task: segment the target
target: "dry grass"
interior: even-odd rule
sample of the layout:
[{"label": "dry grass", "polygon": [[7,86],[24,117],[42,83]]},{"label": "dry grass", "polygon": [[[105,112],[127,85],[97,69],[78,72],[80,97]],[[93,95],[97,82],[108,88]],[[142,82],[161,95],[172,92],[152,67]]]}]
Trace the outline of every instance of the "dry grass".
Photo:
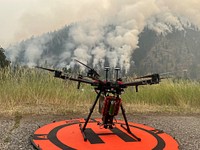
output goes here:
[{"label": "dry grass", "polygon": [[148,105],[148,107],[154,106],[156,110],[156,108],[161,111],[166,111],[176,112],[199,113],[200,103],[200,83],[199,83],[195,81],[187,81],[179,80],[181,81],[164,80],[164,81],[157,85],[151,85],[140,87],[140,91],[138,93],[134,93],[132,88],[130,88],[126,90],[126,94],[123,95],[124,101],[130,105],[137,105],[135,104],[142,105]]},{"label": "dry grass", "polygon": [[[16,114],[16,112],[22,114],[65,114],[69,112],[84,113],[88,113],[89,109],[92,104],[94,100],[96,95],[90,86],[86,85],[82,85],[81,88],[85,90],[76,90],[77,84],[71,81],[66,81],[59,79],[55,79],[52,73],[35,69],[19,68],[15,70],[9,68],[0,71],[0,114]],[[165,81],[158,85],[145,86],[141,86],[138,93],[135,93],[132,87],[126,89],[124,94],[122,96],[126,110],[130,113],[139,112],[157,112],[178,113],[182,113],[186,114],[191,113],[195,113],[200,114],[200,84],[197,82],[184,81],[174,82],[170,81]]]}]

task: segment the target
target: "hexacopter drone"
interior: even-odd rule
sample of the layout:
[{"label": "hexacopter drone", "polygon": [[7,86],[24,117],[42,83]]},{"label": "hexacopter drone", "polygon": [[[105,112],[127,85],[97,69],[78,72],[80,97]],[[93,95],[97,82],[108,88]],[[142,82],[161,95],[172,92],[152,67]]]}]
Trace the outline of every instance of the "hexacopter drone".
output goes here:
[{"label": "hexacopter drone", "polygon": [[79,63],[83,65],[89,69],[86,78],[79,74],[78,78],[74,78],[60,71],[37,66],[36,68],[38,68],[50,71],[55,73],[54,77],[59,78],[66,80],[70,80],[78,82],[78,90],[80,87],[80,83],[90,84],[90,85],[94,87],[94,89],[97,94],[96,98],[91,108],[86,120],[84,124],[80,124],[80,129],[84,139],[84,141],[87,141],[87,138],[85,134],[85,130],[90,118],[97,103],[99,100],[99,112],[101,113],[102,117],[102,121],[97,123],[100,127],[101,126],[106,129],[108,128],[111,129],[115,127],[114,117],[118,115],[119,109],[121,108],[122,113],[125,123],[124,125],[121,125],[124,129],[138,141],[142,140],[141,139],[131,132],[127,119],[125,112],[125,110],[122,104],[122,100],[120,96],[123,93],[124,89],[130,86],[135,86],[136,92],[138,92],[138,86],[143,85],[148,85],[157,84],[160,82],[160,78],[159,74],[154,74],[143,76],[134,79],[141,79],[131,82],[122,82],[122,79],[118,77],[119,72],[119,68],[115,68],[116,72],[116,77],[115,81],[112,81],[108,79],[108,77],[109,67],[105,67],[106,78],[103,80],[100,79],[100,75],[92,68],[77,60],[75,60]]}]

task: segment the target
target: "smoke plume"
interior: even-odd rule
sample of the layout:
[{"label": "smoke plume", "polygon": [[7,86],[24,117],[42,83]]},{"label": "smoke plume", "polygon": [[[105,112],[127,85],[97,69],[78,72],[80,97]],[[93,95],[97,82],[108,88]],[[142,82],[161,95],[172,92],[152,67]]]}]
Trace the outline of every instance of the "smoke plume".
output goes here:
[{"label": "smoke plume", "polygon": [[[118,66],[127,72],[130,68],[131,56],[138,45],[139,34],[142,32],[145,27],[155,31],[158,34],[166,35],[174,30],[182,30],[189,27],[193,24],[198,28],[200,25],[200,1],[196,0],[186,0],[182,1],[178,0],[123,0],[125,1],[117,0],[104,0],[100,2],[89,0],[83,3],[79,1],[78,10],[75,7],[77,14],[81,14],[82,18],[76,19],[75,23],[70,25],[67,34],[67,39],[64,43],[64,47],[62,51],[58,50],[57,54],[50,55],[46,51],[47,47],[46,46],[52,39],[51,34],[47,34],[34,39],[26,43],[22,58],[24,56],[23,63],[29,65],[34,65],[44,59],[52,63],[58,63],[64,66],[69,65],[73,58],[75,58],[87,64],[92,63],[93,67],[103,67],[106,59],[108,60],[110,67],[116,67]],[[8,48],[6,53],[12,62],[15,62],[20,53],[21,49],[17,46],[13,46]],[[45,57],[45,52],[49,55]],[[63,14],[67,16],[71,14]]]}]

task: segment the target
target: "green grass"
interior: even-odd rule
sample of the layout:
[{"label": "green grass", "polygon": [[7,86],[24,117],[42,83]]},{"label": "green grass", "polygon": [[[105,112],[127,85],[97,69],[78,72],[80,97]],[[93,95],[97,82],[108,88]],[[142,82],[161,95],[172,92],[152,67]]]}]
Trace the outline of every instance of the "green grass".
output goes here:
[{"label": "green grass", "polygon": [[[14,71],[8,68],[4,70],[0,70],[0,114],[16,114],[16,112],[22,114],[65,114],[69,112],[88,113],[89,109],[92,104],[94,100],[96,95],[91,86],[82,84],[81,86],[81,90],[77,90],[77,83],[54,78],[52,73],[51,73],[37,69],[19,68]],[[162,80],[164,81],[157,85],[139,86],[139,91],[137,94],[132,87],[127,88],[122,96],[126,111],[130,113],[139,112],[147,113],[150,112],[183,113],[185,114],[192,113],[200,114],[200,83],[193,81],[182,81],[174,82],[171,80]]]},{"label": "green grass", "polygon": [[[89,109],[89,104],[94,97],[95,93],[91,91],[91,88],[83,85],[82,88],[88,88],[83,92],[82,90],[77,90],[76,87],[77,86],[74,82],[70,81],[66,81],[59,79],[54,78],[52,73],[49,73],[44,71],[33,69],[18,69],[15,73],[10,69],[0,71],[0,103],[1,113],[14,113],[17,111],[23,113],[64,113],[67,111],[80,111],[81,108],[88,107]],[[85,92],[86,90],[89,92]]]},{"label": "green grass", "polygon": [[126,90],[124,95],[122,96],[125,102],[130,106],[135,105],[141,106],[145,108],[150,111],[168,112],[187,113],[198,113],[200,112],[199,107],[200,109],[200,85],[198,82],[192,81],[187,81],[181,80],[177,82],[173,82],[172,80],[163,80],[160,84],[156,85],[152,85],[142,86],[139,87],[139,92],[135,93],[134,89],[130,88]]}]

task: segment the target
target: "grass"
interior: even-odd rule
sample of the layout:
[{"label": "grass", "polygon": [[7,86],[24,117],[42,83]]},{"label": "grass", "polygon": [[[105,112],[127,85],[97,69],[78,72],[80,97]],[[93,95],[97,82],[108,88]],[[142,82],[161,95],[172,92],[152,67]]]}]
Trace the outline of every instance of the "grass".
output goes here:
[{"label": "grass", "polygon": [[126,94],[122,95],[125,101],[129,105],[144,105],[141,107],[149,107],[149,109],[153,106],[154,106],[152,111],[156,109],[160,111],[164,111],[186,113],[199,113],[200,103],[200,85],[198,82],[185,80],[185,81],[181,80],[177,82],[173,82],[172,80],[164,80],[164,81],[157,85],[151,85],[140,87],[140,91],[137,93],[133,93],[133,89],[130,88],[126,90]]},{"label": "grass", "polygon": [[19,112],[15,112],[14,117],[14,124],[12,128],[7,132],[10,134],[6,134],[6,136],[4,140],[5,143],[11,142],[11,138],[10,135],[12,135],[13,130],[17,129],[20,125],[20,122],[22,118],[22,116]]},{"label": "grass", "polygon": [[[91,86],[87,85],[81,85],[81,90],[77,90],[77,83],[54,78],[52,73],[36,69],[21,68],[13,69],[8,68],[0,71],[0,114],[10,114],[12,115],[17,113],[22,114],[65,114],[69,112],[84,113],[88,113],[89,109],[94,101],[96,95]],[[147,113],[152,112],[156,112],[194,114],[200,114],[200,83],[193,81],[184,81],[180,80],[175,82],[171,80],[162,80],[164,81],[157,85],[141,86],[139,87],[139,91],[137,94],[132,87],[125,89],[125,94],[122,95],[123,101],[127,112],[131,113],[138,112]]]},{"label": "grass", "polygon": [[[77,86],[74,82],[70,81],[66,81],[54,78],[52,73],[47,72],[34,69],[17,69],[17,71],[14,71],[8,68],[8,69],[0,71],[0,86],[1,84],[0,93],[0,101],[1,113],[9,113],[13,114],[16,112],[25,113],[34,113],[38,114],[49,113],[64,113],[67,111],[79,111],[84,107],[88,106],[89,109],[89,104],[95,95],[88,86],[87,88],[88,92],[80,90],[76,90],[76,86]],[[84,90],[86,86],[83,85]]]},{"label": "grass", "polygon": [[20,113],[16,112],[14,115],[14,124],[11,130],[10,129],[10,133],[14,130],[18,128],[20,126],[20,122],[22,118],[22,115]]}]

